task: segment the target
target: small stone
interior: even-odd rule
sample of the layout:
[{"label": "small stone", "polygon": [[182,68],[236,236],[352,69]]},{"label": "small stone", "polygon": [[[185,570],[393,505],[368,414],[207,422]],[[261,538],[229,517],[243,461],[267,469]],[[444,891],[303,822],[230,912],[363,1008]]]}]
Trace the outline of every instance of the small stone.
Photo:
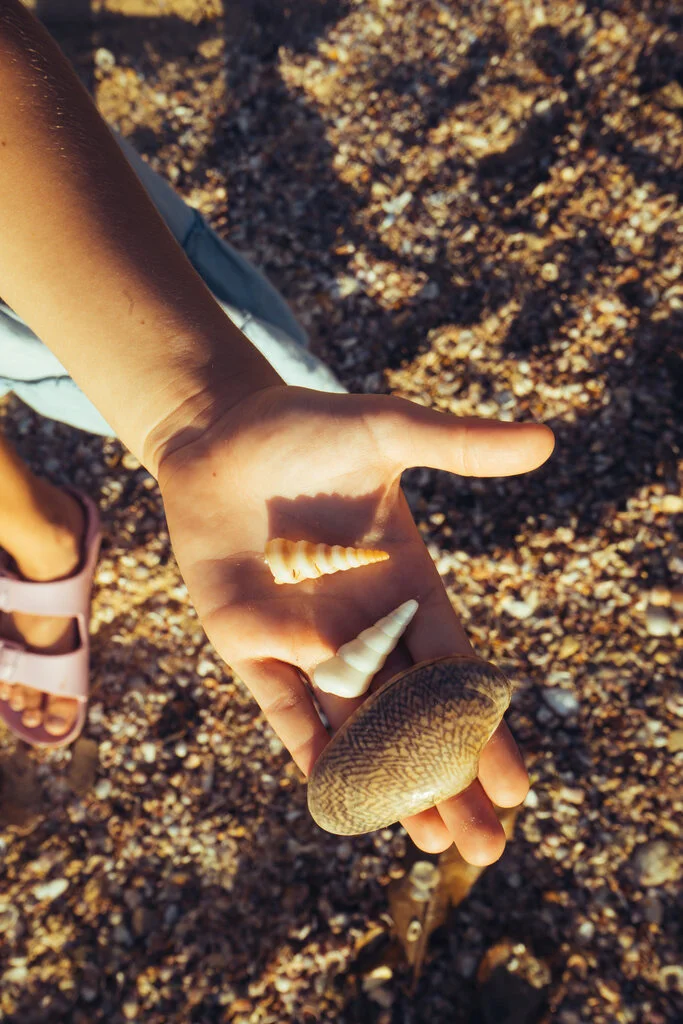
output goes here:
[{"label": "small stone", "polygon": [[282,977],[277,977],[274,982],[274,986],[277,991],[282,994],[287,993],[291,990],[292,984],[290,980],[286,978]]},{"label": "small stone", "polygon": [[659,972],[659,982],[666,991],[672,991],[683,992],[683,965],[664,965]]},{"label": "small stone", "polygon": [[52,901],[62,895],[69,888],[69,881],[65,878],[57,878],[48,882],[35,885],[32,889],[33,894],[39,901]]},{"label": "small stone", "polygon": [[523,600],[516,600],[511,598],[504,601],[502,605],[503,610],[508,614],[513,617],[520,620],[524,620],[530,617],[533,613],[535,609],[535,605]]},{"label": "small stone", "polygon": [[667,514],[678,514],[683,512],[683,496],[672,494],[667,494],[662,498],[661,505],[662,511]]},{"label": "small stone", "polygon": [[367,993],[369,999],[376,1003],[384,1009],[389,1009],[393,1006],[394,1000],[394,994],[390,989],[383,987],[378,987]]},{"label": "small stone", "polygon": [[536,714],[536,718],[539,724],[545,726],[551,725],[554,721],[555,717],[552,711],[547,706],[543,705],[538,708]]},{"label": "small stone", "polygon": [[477,965],[477,956],[471,953],[462,951],[457,954],[456,958],[455,967],[457,972],[461,977],[470,978],[474,976]]},{"label": "small stone", "polygon": [[174,750],[175,755],[179,758],[182,759],[186,757],[188,750],[186,743],[182,741],[178,741],[175,745]]},{"label": "small stone", "polygon": [[12,904],[0,903],[0,934],[12,932],[18,923],[20,915],[18,909]]},{"label": "small stone", "polygon": [[654,897],[647,897],[639,904],[644,918],[648,923],[660,925],[663,919],[664,909],[660,900]]},{"label": "small stone", "polygon": [[24,965],[18,965],[3,973],[3,982],[10,984],[23,985],[27,980],[29,975],[28,968]]},{"label": "small stone", "polygon": [[151,742],[145,742],[141,744],[140,752],[143,759],[146,763],[151,764],[155,762],[157,755],[157,748],[155,744]]},{"label": "small stone", "polygon": [[98,743],[81,735],[72,748],[72,754],[66,775],[69,784],[77,795],[84,796],[93,786],[99,761]]},{"label": "small stone", "polygon": [[671,603],[671,592],[667,587],[659,585],[653,588],[650,593],[650,605],[660,607],[668,607]]},{"label": "small stone", "polygon": [[595,933],[595,926],[592,922],[587,920],[582,923],[577,930],[577,932],[581,939],[588,941],[592,940]]},{"label": "small stone", "polygon": [[130,471],[135,471],[141,468],[141,464],[137,458],[130,452],[127,452],[122,456],[121,463],[124,468]]},{"label": "small stone", "polygon": [[609,1002],[615,1004],[621,1000],[621,993],[618,985],[613,981],[605,981],[601,979],[596,979],[596,986],[598,991],[603,998]]},{"label": "small stone", "polygon": [[251,1001],[245,998],[240,998],[231,1002],[231,1015],[251,1013],[253,1006]]},{"label": "small stone", "polygon": [[634,852],[633,862],[640,884],[644,886],[658,886],[670,881],[678,880],[681,873],[680,863],[671,846],[664,840],[656,840],[640,846]]},{"label": "small stone", "polygon": [[109,779],[105,778],[98,780],[94,788],[94,794],[97,799],[102,800],[108,799],[112,791],[112,785]]},{"label": "small stone", "polygon": [[582,804],[585,799],[585,791],[577,787],[561,787],[560,798],[566,802],[577,806]]},{"label": "small stone", "polygon": [[208,659],[202,657],[197,666],[197,674],[203,678],[208,676],[215,675],[218,671],[216,664]]},{"label": "small stone", "polygon": [[668,635],[671,631],[673,623],[670,614],[666,608],[659,605],[649,604],[646,609],[646,628],[649,635],[659,637]]},{"label": "small stone", "polygon": [[530,809],[536,809],[539,804],[539,799],[537,793],[532,789],[530,789],[527,794],[523,802],[524,806]]},{"label": "small stone", "polygon": [[680,752],[683,748],[683,729],[678,729],[671,732],[667,740],[667,750],[672,753]]},{"label": "small stone", "polygon": [[551,710],[560,717],[569,717],[576,714],[579,709],[579,702],[575,695],[570,691],[558,688],[548,689],[546,688],[542,694],[543,699]]},{"label": "small stone", "polygon": [[541,276],[544,281],[551,283],[557,281],[559,277],[559,269],[557,265],[551,262],[543,264],[541,271]]},{"label": "small stone", "polygon": [[185,767],[191,770],[198,768],[203,763],[201,758],[198,754],[194,753],[188,756],[185,760]]},{"label": "small stone", "polygon": [[139,1011],[139,1006],[137,1002],[133,1000],[126,1000],[123,1004],[122,1008],[124,1017],[128,1020],[135,1020]]},{"label": "small stone", "polygon": [[570,658],[580,650],[581,645],[578,639],[572,636],[568,636],[563,638],[557,657],[561,660],[565,660]]},{"label": "small stone", "polygon": [[436,299],[440,293],[439,285],[433,281],[429,281],[422,290],[419,297],[424,300],[429,301]]},{"label": "small stone", "polygon": [[131,946],[133,942],[132,936],[127,928],[122,924],[117,924],[112,931],[112,937],[115,943],[125,946]]},{"label": "small stone", "polygon": [[112,70],[116,63],[113,53],[104,47],[100,47],[95,51],[94,58],[94,63],[100,70],[107,71]]}]

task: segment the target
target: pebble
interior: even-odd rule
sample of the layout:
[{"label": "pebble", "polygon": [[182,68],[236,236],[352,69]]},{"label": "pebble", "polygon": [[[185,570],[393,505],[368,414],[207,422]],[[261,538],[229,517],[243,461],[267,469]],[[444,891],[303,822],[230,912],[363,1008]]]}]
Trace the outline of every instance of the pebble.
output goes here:
[{"label": "pebble", "polygon": [[587,920],[587,921],[582,922],[577,931],[577,933],[584,941],[591,941],[595,933],[595,926],[592,921]]},{"label": "pebble", "polygon": [[561,660],[569,659],[580,650],[581,645],[579,640],[576,637],[568,636],[563,638],[557,657]]},{"label": "pebble", "polygon": [[633,857],[633,864],[640,884],[646,886],[657,886],[679,879],[681,874],[681,866],[679,858],[668,842],[659,839],[637,847]]},{"label": "pebble", "polygon": [[47,882],[38,884],[32,887],[32,894],[40,901],[53,901],[63,894],[69,888],[69,881],[65,878],[57,878]]},{"label": "pebble", "polygon": [[96,783],[94,790],[94,794],[97,799],[102,800],[108,799],[112,791],[112,785],[109,779],[103,778]]},{"label": "pebble", "polygon": [[585,799],[585,791],[577,787],[571,787],[563,786],[560,790],[560,798],[568,803],[575,805],[581,805]]},{"label": "pebble", "polygon": [[649,604],[646,609],[646,628],[649,635],[659,637],[666,636],[671,632],[673,621],[669,612],[666,608],[660,605]]},{"label": "pebble", "polygon": [[508,614],[513,617],[520,620],[524,620],[530,617],[535,612],[535,605],[523,600],[518,600],[510,598],[503,601],[502,606],[503,610]]},{"label": "pebble", "polygon": [[214,662],[205,658],[203,658],[198,662],[196,671],[199,676],[203,678],[211,675],[215,675],[219,670]]},{"label": "pebble", "polygon": [[640,905],[644,919],[649,923],[660,925],[662,921],[664,912],[664,908],[660,900],[653,896],[647,897],[641,901]]},{"label": "pebble", "polygon": [[547,262],[541,267],[541,276],[543,280],[549,283],[557,281],[559,277],[559,268],[555,263]]},{"label": "pebble", "polygon": [[683,748],[683,729],[678,729],[671,732],[667,740],[667,750],[672,753],[680,752]]},{"label": "pebble", "polygon": [[12,932],[19,920],[19,912],[15,905],[0,903],[0,934]]},{"label": "pebble", "polygon": [[174,752],[177,757],[181,759],[186,757],[188,750],[186,743],[182,741],[175,743]]},{"label": "pebble", "polygon": [[654,606],[668,607],[671,603],[671,592],[667,587],[661,586],[655,586],[650,593],[650,604]]},{"label": "pebble", "polygon": [[3,983],[10,984],[23,985],[27,980],[29,975],[28,968],[24,965],[19,965],[3,972]]},{"label": "pebble", "polygon": [[683,966],[679,965],[666,965],[661,968],[659,972],[659,979],[660,983],[665,990],[683,992]]},{"label": "pebble", "polygon": [[678,514],[683,512],[683,496],[672,494],[667,494],[662,498],[661,507],[662,511],[667,514]]},{"label": "pebble", "polygon": [[579,704],[578,700],[574,694],[567,690],[557,688],[551,689],[543,689],[542,696],[547,705],[554,713],[560,717],[569,717],[576,714],[579,709]]},{"label": "pebble", "polygon": [[99,47],[94,54],[94,63],[101,71],[109,71],[115,66],[116,61],[113,53],[104,47]]},{"label": "pebble", "polygon": [[154,763],[157,757],[157,748],[155,744],[151,742],[145,742],[141,744],[140,751],[143,759],[146,763],[150,764]]}]

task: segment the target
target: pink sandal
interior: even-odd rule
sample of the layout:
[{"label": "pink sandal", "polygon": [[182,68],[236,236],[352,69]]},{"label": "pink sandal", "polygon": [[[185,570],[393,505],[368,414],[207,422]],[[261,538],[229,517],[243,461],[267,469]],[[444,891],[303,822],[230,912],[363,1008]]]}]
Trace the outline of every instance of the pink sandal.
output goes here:
[{"label": "pink sandal", "polygon": [[70,493],[82,504],[85,515],[85,536],[80,570],[73,576],[58,581],[38,582],[23,580],[0,563],[0,611],[9,613],[14,611],[35,615],[72,617],[78,621],[79,645],[75,651],[62,654],[42,654],[27,650],[22,644],[0,638],[0,682],[19,683],[53,696],[60,696],[78,700],[79,708],[76,720],[68,733],[58,737],[50,735],[42,725],[32,729],[21,723],[21,713],[12,710],[8,702],[0,700],[0,717],[14,734],[35,747],[60,747],[69,744],[79,735],[85,722],[89,683],[89,627],[91,586],[99,551],[101,536],[98,510],[92,500],[82,493],[70,489]]}]

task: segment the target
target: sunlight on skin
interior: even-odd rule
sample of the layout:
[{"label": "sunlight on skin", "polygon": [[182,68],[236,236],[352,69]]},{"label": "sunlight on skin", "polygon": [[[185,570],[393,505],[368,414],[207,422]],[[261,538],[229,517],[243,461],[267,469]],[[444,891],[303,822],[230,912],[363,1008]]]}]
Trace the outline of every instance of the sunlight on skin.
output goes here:
[{"label": "sunlight on skin", "polygon": [[[418,599],[420,609],[378,680],[415,663],[443,656],[474,653],[418,530],[399,484],[403,469],[422,464],[454,472],[488,476],[527,471],[544,462],[553,450],[553,434],[541,425],[458,419],[390,396],[330,395],[290,387],[265,389],[239,405],[234,426],[225,415],[199,439],[169,456],[159,476],[174,550],[197,611],[214,646],[246,683],[269,721],[306,776],[329,739],[301,673],[310,679],[314,668],[337,652],[339,646],[406,599]],[[523,799],[529,786],[523,762],[507,727],[499,728],[482,755],[480,778],[461,794],[403,822],[418,848],[436,853],[455,843],[468,862],[482,866],[499,858],[506,842],[493,805],[509,806]],[[266,542],[274,536],[381,548],[391,553],[388,561],[292,586],[275,584],[262,558]],[[359,702],[318,693],[319,702],[334,730],[351,714]],[[251,569],[244,552],[253,552]]]}]

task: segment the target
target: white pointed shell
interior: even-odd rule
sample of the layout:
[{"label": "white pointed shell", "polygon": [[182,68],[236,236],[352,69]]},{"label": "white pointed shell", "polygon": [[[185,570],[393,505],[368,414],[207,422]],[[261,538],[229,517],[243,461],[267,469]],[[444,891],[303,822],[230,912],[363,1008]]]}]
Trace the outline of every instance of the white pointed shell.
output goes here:
[{"label": "white pointed shell", "polygon": [[265,559],[277,584],[294,584],[306,579],[314,579],[326,574],[330,574],[386,560],[390,557],[387,552],[375,549],[344,547],[337,545],[314,544],[307,541],[291,541],[281,538],[275,538],[267,543],[265,550]]},{"label": "white pointed shell", "polygon": [[373,678],[380,669],[417,611],[418,601],[409,600],[381,619],[374,625],[363,631],[353,640],[341,646],[335,656],[319,665],[312,674],[313,683],[321,690],[342,697],[351,698],[360,696],[366,692]]}]

